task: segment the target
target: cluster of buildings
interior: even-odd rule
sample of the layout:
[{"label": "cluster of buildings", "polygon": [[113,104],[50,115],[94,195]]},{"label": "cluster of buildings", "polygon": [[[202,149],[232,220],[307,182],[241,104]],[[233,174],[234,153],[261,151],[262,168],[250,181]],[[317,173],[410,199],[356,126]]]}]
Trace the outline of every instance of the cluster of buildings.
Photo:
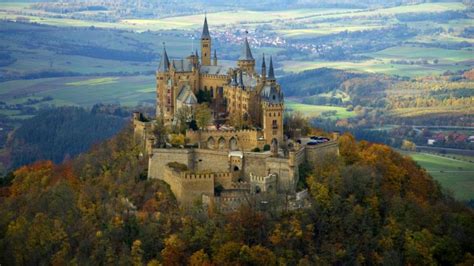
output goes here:
[{"label": "cluster of buildings", "polygon": [[[283,129],[284,96],[274,74],[272,56],[266,61],[264,55],[261,67],[257,70],[254,57],[247,39],[243,41],[241,54],[237,62],[231,66],[220,64],[216,51],[212,49],[212,40],[206,17],[201,37],[201,52],[192,52],[188,57],[181,59],[170,59],[164,46],[156,77],[157,86],[156,109],[156,118],[163,122],[165,126],[171,126],[177,119],[176,115],[183,106],[194,110],[198,104],[196,95],[201,92],[206,92],[210,97],[209,106],[212,110],[212,115],[217,126],[210,129],[186,130],[186,145],[182,147],[156,147],[156,139],[153,133],[154,121],[146,120],[141,113],[134,113],[135,138],[145,144],[149,157],[148,177],[160,179],[169,184],[179,203],[184,207],[190,207],[196,202],[201,202],[205,205],[211,205],[222,211],[232,210],[254,195],[297,195],[296,186],[298,182],[300,165],[306,162],[313,164],[317,163],[320,157],[328,153],[338,154],[338,144],[333,140],[316,145],[307,145],[312,139],[301,137],[292,140],[285,137]],[[224,126],[231,117],[237,117],[249,126],[245,129],[241,129]],[[299,128],[293,131],[300,132]]]}]

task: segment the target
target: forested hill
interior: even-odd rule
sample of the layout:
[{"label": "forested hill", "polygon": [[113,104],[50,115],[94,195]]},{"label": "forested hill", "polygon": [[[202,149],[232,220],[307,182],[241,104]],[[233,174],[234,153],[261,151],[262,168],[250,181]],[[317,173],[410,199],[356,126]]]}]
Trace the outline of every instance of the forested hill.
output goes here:
[{"label": "forested hill", "polygon": [[74,156],[89,149],[92,144],[100,142],[111,137],[121,130],[130,116],[128,112],[123,114],[119,112],[114,115],[98,112],[96,108],[92,110],[88,110],[77,107],[61,107],[41,111],[35,116],[23,122],[21,126],[15,131],[7,144],[7,150],[11,161],[10,168],[15,168],[39,160],[51,160],[57,163],[61,162],[65,158]]},{"label": "forested hill", "polygon": [[[318,104],[343,105],[343,101],[332,101],[314,102],[316,97],[320,99],[337,92],[343,93],[349,100],[344,104],[378,107],[384,107],[385,103],[385,91],[393,84],[401,79],[380,74],[358,73],[336,69],[326,68],[317,68],[286,76],[279,79],[279,82],[284,90],[285,96],[294,97],[304,97],[305,103],[312,104]],[[338,98],[333,95],[328,98]]]},{"label": "forested hill", "polygon": [[308,96],[316,94],[325,93],[340,88],[340,85],[345,81],[352,78],[361,77],[367,77],[369,74],[358,74],[352,73],[342,70],[326,68],[317,68],[282,77],[278,81],[284,90],[285,96]]},{"label": "forested hill", "polygon": [[439,185],[422,169],[410,159],[395,152],[387,146],[356,141],[348,134],[340,138],[340,157],[323,157],[318,165],[309,165],[301,171],[311,194],[311,207],[299,210],[262,212],[249,205],[234,213],[224,214],[202,210],[198,204],[189,213],[180,211],[166,184],[156,180],[146,180],[147,158],[141,155],[141,149],[132,142],[132,128],[128,127],[114,138],[63,164],[42,161],[16,170],[0,190],[0,265],[36,265],[53,264],[102,265],[107,264],[146,265],[329,265],[381,264],[386,265],[453,265],[459,263],[472,266],[474,258],[474,215],[472,211],[443,192]]}]

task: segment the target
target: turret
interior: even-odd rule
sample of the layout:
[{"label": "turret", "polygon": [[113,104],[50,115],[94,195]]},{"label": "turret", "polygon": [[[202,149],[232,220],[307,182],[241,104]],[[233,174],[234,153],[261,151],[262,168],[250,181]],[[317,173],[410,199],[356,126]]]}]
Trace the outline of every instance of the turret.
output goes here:
[{"label": "turret", "polygon": [[261,73],[262,80],[265,81],[266,79],[266,68],[265,55],[263,54],[262,58]]},{"label": "turret", "polygon": [[271,81],[275,81],[276,79],[275,80],[274,70],[272,58],[272,55],[270,58],[270,64],[269,69],[268,76],[267,80]]},{"label": "turret", "polygon": [[214,48],[214,52],[213,65],[216,66],[217,66],[217,56],[216,51]]},{"label": "turret", "polygon": [[161,57],[160,62],[158,67],[157,72],[161,73],[166,72],[170,71],[169,70],[170,63],[169,60],[166,50],[165,44],[163,41],[163,48]]},{"label": "turret", "polygon": [[156,75],[157,83],[156,91],[157,95],[157,101],[156,116],[159,117],[163,115],[165,119],[169,119],[170,115],[171,107],[168,103],[168,99],[171,103],[171,99],[167,92],[167,86],[169,78],[170,62],[166,50],[165,43],[163,43],[163,50],[161,56],[160,62],[157,71],[157,77]]},{"label": "turret", "polygon": [[248,72],[249,73],[254,73],[255,71],[255,60],[252,55],[251,51],[247,37],[245,37],[244,43],[242,49],[241,55],[239,58],[238,63],[238,67]]},{"label": "turret", "polygon": [[202,59],[201,60],[201,64],[207,66],[211,65],[211,38],[208,27],[207,18],[208,17],[205,17],[202,34],[201,37],[201,55]]}]

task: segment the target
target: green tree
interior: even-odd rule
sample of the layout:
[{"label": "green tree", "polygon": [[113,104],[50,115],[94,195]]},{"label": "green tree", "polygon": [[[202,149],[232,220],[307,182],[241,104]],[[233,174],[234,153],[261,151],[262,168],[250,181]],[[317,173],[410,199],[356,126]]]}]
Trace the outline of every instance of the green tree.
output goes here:
[{"label": "green tree", "polygon": [[195,119],[197,123],[197,126],[201,129],[205,128],[211,121],[212,117],[212,114],[210,109],[207,104],[204,103],[197,106],[195,112]]}]

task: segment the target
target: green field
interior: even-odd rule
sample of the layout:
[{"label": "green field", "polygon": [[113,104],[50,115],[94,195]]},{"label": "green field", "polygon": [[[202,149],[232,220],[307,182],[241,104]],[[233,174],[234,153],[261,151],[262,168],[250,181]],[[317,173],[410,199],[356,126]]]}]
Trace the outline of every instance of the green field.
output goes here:
[{"label": "green field", "polygon": [[420,153],[408,153],[408,155],[414,159],[417,163],[428,171],[433,177],[436,180],[445,188],[451,190],[456,198],[462,200],[467,200],[474,199],[474,163],[463,160],[448,158],[439,155],[424,153]]},{"label": "green field", "polygon": [[342,119],[352,117],[356,113],[348,111],[344,107],[332,106],[314,105],[304,104],[289,100],[285,100],[285,106],[288,110],[300,112],[304,115],[308,117],[316,117],[321,116],[323,112],[336,111],[336,115],[332,115],[328,118],[335,119]]},{"label": "green field", "polygon": [[[133,106],[143,103],[154,104],[155,98],[155,81],[154,76],[132,76],[128,77],[79,77],[57,78],[47,78],[23,81],[19,80],[4,82],[0,83],[0,98],[8,104],[14,104],[23,103],[30,99],[36,99],[48,96],[53,97],[53,100],[32,105],[34,107],[39,107],[46,104],[58,106],[69,105],[84,106],[89,107],[97,103],[117,103],[122,105]],[[2,114],[8,115],[14,118],[18,118],[19,112],[15,110],[0,110]]]},{"label": "green field", "polygon": [[[416,64],[399,64],[391,63],[388,58],[381,58],[359,61],[324,61],[320,60],[308,61],[302,61],[290,60],[281,62],[283,72],[296,73],[312,69],[325,67],[358,72],[379,73],[383,74],[404,76],[413,77],[431,75],[438,75],[443,73],[447,70],[456,71],[469,69],[473,66],[470,61],[474,60],[474,53],[467,50],[465,54],[462,50],[460,54],[467,55],[463,61],[456,62],[455,64],[447,64],[441,63],[445,60],[440,53],[439,55],[434,54],[430,59],[438,58],[441,62],[437,64],[422,65]],[[416,59],[420,59],[420,57],[416,57]]]}]

